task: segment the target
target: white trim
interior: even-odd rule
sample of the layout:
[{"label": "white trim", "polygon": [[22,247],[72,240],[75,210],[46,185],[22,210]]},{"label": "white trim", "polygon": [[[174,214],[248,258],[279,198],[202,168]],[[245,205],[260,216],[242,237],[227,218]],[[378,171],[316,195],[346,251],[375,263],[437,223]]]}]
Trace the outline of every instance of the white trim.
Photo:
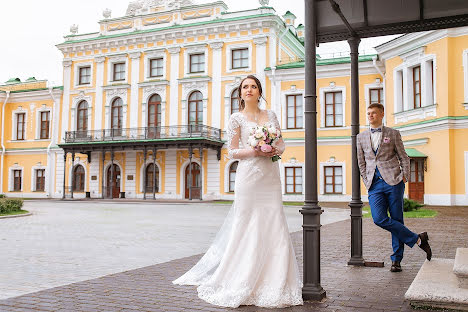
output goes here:
[{"label": "white trim", "polygon": [[[304,131],[305,127],[305,118],[304,114],[305,108],[305,101],[304,97],[305,91],[304,89],[300,89],[290,88],[290,90],[281,91],[281,128],[285,130],[286,132],[299,131]],[[303,119],[303,125],[301,128],[289,129],[287,127],[287,96],[291,96],[289,95],[302,95],[302,101],[303,101],[302,105],[303,109],[302,113]]]},{"label": "white trim", "polygon": [[464,106],[468,111],[468,49],[464,49],[462,55],[463,72],[464,80]]},{"label": "white trim", "polygon": [[122,128],[126,128],[127,120],[127,111],[128,107],[127,103],[128,95],[127,97],[129,85],[125,85],[118,87],[104,88],[106,92],[105,116],[105,129],[111,129],[111,117],[112,119],[111,110],[111,106],[114,100],[118,98],[122,98]]},{"label": "white trim", "polygon": [[161,126],[166,126],[166,107],[167,103],[166,98],[167,97],[166,93],[168,82],[166,81],[162,81],[160,82],[155,82],[140,84],[140,86],[143,90],[143,100],[142,104],[141,120],[142,124],[141,127],[147,127],[148,123],[148,116],[147,112],[149,99],[154,95],[157,94],[161,97]]},{"label": "white trim", "polygon": [[[80,156],[75,156],[75,160],[73,164],[68,166],[68,185],[69,187],[73,187],[72,180],[74,170],[76,166],[80,165],[84,168],[85,174],[84,180],[85,182],[83,191],[75,191],[73,192],[80,193],[85,193],[88,188],[89,191],[89,175],[87,171],[87,167],[85,162],[82,160]],[[71,157],[70,159],[66,162],[71,161]]]},{"label": "white trim", "polygon": [[468,206],[468,151],[465,151],[464,154],[464,158],[465,176],[465,192],[466,202],[465,202]]},{"label": "white trim", "polygon": [[[75,80],[73,84],[75,88],[80,87],[92,87],[93,85],[94,62],[90,61],[89,62],[77,63],[75,61],[74,72],[74,76]],[[90,67],[90,79],[89,83],[85,84],[79,84],[79,80],[80,78],[79,74],[80,72],[80,68],[84,68],[82,67]]]},{"label": "white trim", "polygon": [[325,184],[324,167],[326,166],[330,166],[341,167],[342,169],[342,193],[340,194],[346,195],[346,163],[344,162],[340,162],[332,161],[331,159],[325,162],[320,162],[319,167],[320,172],[319,174],[320,178],[319,193],[321,195],[325,197],[323,198],[328,198],[328,197],[332,198],[337,196],[337,194],[325,194]]},{"label": "white trim", "polygon": [[342,125],[337,127],[328,127],[326,128],[331,128],[337,130],[342,130],[346,125],[346,86],[337,86],[333,84],[335,83],[331,83],[330,86],[320,88],[319,92],[320,96],[320,102],[321,118],[320,126],[321,128],[325,128],[325,93],[328,92],[334,92],[341,91],[342,93],[343,121]]},{"label": "white trim", "polygon": [[[146,171],[146,167],[151,164],[153,164],[153,154],[146,159],[146,163],[142,163],[139,170],[140,170],[140,193],[144,193],[144,176]],[[160,195],[161,191],[161,178],[162,178],[161,174],[162,174],[161,166],[156,160],[156,165],[158,169],[158,191],[155,193]],[[152,194],[152,191],[151,193],[146,193],[148,197],[148,194]]]},{"label": "white trim", "polygon": [[468,197],[467,195],[459,194],[424,194],[424,204],[430,205],[451,206],[466,206],[468,203]]},{"label": "white trim", "polygon": [[[252,71],[252,44],[249,40],[249,42],[241,43],[227,43],[225,44],[226,48],[226,73],[234,73],[239,71],[243,72],[248,71],[248,72]],[[237,68],[233,69],[232,66],[232,50],[242,49],[246,48],[249,49],[248,50],[248,67],[244,68]]]},{"label": "white trim", "polygon": [[[305,164],[302,162],[281,162],[280,165],[280,176],[282,183],[281,182],[282,188],[282,194],[285,196],[292,197],[303,196],[305,193]],[[290,168],[291,167],[297,168],[301,168],[302,180],[302,192],[300,193],[286,193],[286,174],[285,169],[286,167]]]},{"label": "white trim", "polygon": [[[36,108],[35,115],[36,113],[36,124],[35,139],[37,140],[46,141],[51,140],[51,136],[52,124],[53,120],[52,119],[52,108],[47,106],[45,105],[47,104],[43,104],[40,108]],[[40,138],[41,130],[41,113],[44,112],[49,112],[49,129],[48,138],[46,139],[42,139]]]},{"label": "white trim", "polygon": [[[148,50],[144,51],[145,55],[144,56],[144,80],[146,81],[157,80],[165,80],[166,78],[166,70],[167,62],[166,53],[166,49],[162,48],[160,49],[156,49]],[[162,72],[163,70],[163,75],[160,76],[150,77],[150,60],[155,59],[159,59],[157,58],[162,58],[163,67]]]},{"label": "white trim", "polygon": [[[121,53],[123,54],[109,55],[108,54],[107,73],[107,83],[108,85],[117,84],[127,84],[128,82],[129,70],[128,72],[129,63],[127,55],[127,53]],[[116,64],[117,63],[125,63],[125,79],[123,80],[114,81],[113,78],[114,64]]]},{"label": "white trim", "polygon": [[195,91],[199,91],[202,95],[203,107],[203,120],[202,124],[207,126],[207,120],[208,114],[207,110],[208,96],[208,84],[212,79],[204,77],[202,78],[194,78],[186,80],[179,80],[179,83],[182,84],[182,98],[181,102],[182,108],[182,119],[179,123],[179,125],[188,125],[188,99],[191,94]]},{"label": "white trim", "polygon": [[14,165],[9,167],[9,172],[8,187],[8,191],[11,192],[16,192],[18,191],[14,191],[14,175],[13,171],[16,170],[21,170],[21,192],[23,191],[24,179],[24,167],[21,166],[17,164]]},{"label": "white trim", "polygon": [[88,106],[87,119],[87,129],[90,130],[92,129],[91,125],[92,113],[92,97],[89,95],[85,96],[85,92],[80,92],[79,96],[74,97],[72,98],[71,119],[71,128],[73,131],[77,131],[77,110],[78,104],[82,102],[83,100],[87,102]]},{"label": "white trim", "polygon": [[[386,110],[385,91],[385,86],[383,82],[382,82],[380,78],[376,78],[376,81],[373,83],[364,85],[364,96],[366,107],[366,113],[370,103],[370,89],[377,89],[381,88],[382,90],[383,95],[381,104],[384,106],[384,110]],[[386,115],[385,113],[383,123],[386,124]],[[369,125],[369,121],[366,117],[366,125]]]},{"label": "white trim", "polygon": [[454,129],[468,129],[468,119],[464,119],[456,120],[451,119],[447,120],[440,120],[426,123],[407,126],[400,128],[396,128],[403,136],[416,134],[420,134],[430,132],[447,130]]},{"label": "white trim", "polygon": [[418,139],[411,140],[405,141],[403,141],[404,146],[407,147],[418,146],[427,144],[429,142],[429,138],[422,138]]},{"label": "white trim", "polygon": [[[12,127],[12,135],[11,140],[14,141],[19,141],[24,142],[22,141],[27,141],[27,137],[28,115],[29,112],[28,109],[24,109],[22,106],[18,106],[18,108],[17,109],[12,111],[12,122],[13,120]],[[18,140],[17,137],[17,115],[21,113],[25,113],[24,128],[24,136],[23,140]]]},{"label": "white trim", "polygon": [[231,95],[234,91],[239,85],[241,80],[241,76],[237,76],[233,77],[230,77],[235,79],[230,83],[225,85],[224,94],[224,112],[225,110],[224,119],[224,129],[222,130],[226,130],[231,114]]},{"label": "white trim", "polygon": [[[204,75],[206,76],[208,73],[208,66],[210,65],[208,61],[208,45],[205,43],[202,44],[190,45],[185,46],[184,57],[184,71],[185,77],[188,77]],[[192,73],[190,71],[190,55],[194,55],[192,54],[203,54],[204,56],[204,71],[200,72]]]},{"label": "white trim", "polygon": [[417,119],[424,119],[428,117],[436,117],[437,115],[437,105],[435,104],[433,105],[409,110],[401,112],[395,113],[394,114],[394,120],[395,124],[402,123],[412,120]]},{"label": "white trim", "polygon": [[41,165],[36,165],[31,167],[31,191],[35,192],[37,187],[36,182],[36,170],[40,170],[41,169],[45,170],[44,173],[44,191],[40,191],[40,192],[44,192],[46,191],[47,179],[46,174],[47,170],[47,166]]},{"label": "white trim", "polygon": [[239,160],[237,159],[231,159],[225,164],[224,169],[224,193],[230,194],[234,194],[230,192],[229,191],[229,170],[231,165],[235,162],[239,162]]}]

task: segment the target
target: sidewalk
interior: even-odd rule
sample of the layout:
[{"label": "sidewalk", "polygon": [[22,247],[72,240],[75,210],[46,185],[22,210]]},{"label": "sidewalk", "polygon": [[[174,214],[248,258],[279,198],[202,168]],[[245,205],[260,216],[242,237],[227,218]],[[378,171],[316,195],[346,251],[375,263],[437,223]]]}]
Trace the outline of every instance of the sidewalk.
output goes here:
[{"label": "sidewalk", "polygon": [[[363,220],[364,259],[371,261],[385,261],[385,268],[352,267],[346,266],[350,253],[350,224],[349,220],[322,226],[321,258],[322,262],[321,275],[322,287],[327,291],[327,299],[321,303],[306,303],[302,306],[275,310],[278,311],[412,311],[411,307],[404,300],[404,294],[424,261],[424,253],[417,246],[411,250],[407,248],[402,265],[404,271],[400,273],[391,273],[389,256],[391,252],[391,240],[390,235],[373,224],[371,219],[367,218]],[[115,274],[95,279],[54,288],[0,301],[0,311],[230,311],[276,311],[272,309],[263,309],[255,307],[242,307],[235,310],[211,306],[198,298],[195,287],[187,286],[175,286],[170,282],[186,271],[199,259],[201,254],[189,257]],[[406,219],[406,224],[415,232],[428,231],[434,258],[453,258],[457,247],[468,247],[468,207],[430,207],[439,211],[437,218],[425,219]],[[295,232],[292,236],[299,264],[302,270],[302,232]]]}]

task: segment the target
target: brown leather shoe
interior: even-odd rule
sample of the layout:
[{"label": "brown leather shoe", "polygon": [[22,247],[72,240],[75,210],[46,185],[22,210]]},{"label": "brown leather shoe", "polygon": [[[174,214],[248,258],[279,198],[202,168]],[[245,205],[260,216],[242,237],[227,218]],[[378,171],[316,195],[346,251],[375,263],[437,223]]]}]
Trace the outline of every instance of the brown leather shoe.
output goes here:
[{"label": "brown leather shoe", "polygon": [[419,247],[425,251],[427,260],[431,261],[432,253],[431,248],[428,242],[429,238],[427,232],[424,232],[418,235],[420,239],[420,243]]},{"label": "brown leather shoe", "polygon": [[390,271],[393,272],[401,272],[402,270],[400,263],[400,261],[392,261],[392,265]]}]

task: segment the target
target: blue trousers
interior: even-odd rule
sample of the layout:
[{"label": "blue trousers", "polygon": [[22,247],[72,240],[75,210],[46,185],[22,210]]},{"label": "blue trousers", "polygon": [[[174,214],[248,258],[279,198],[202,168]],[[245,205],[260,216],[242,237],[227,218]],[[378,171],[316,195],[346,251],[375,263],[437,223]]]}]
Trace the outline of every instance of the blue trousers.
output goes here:
[{"label": "blue trousers", "polygon": [[392,186],[386,183],[381,177],[377,169],[374,177],[373,182],[368,192],[368,196],[372,217],[375,224],[384,229],[391,232],[393,253],[390,257],[392,261],[402,261],[404,250],[404,244],[405,244],[412,248],[418,239],[418,235],[410,230],[404,225],[403,216],[403,198],[405,186],[403,181],[396,185]]}]

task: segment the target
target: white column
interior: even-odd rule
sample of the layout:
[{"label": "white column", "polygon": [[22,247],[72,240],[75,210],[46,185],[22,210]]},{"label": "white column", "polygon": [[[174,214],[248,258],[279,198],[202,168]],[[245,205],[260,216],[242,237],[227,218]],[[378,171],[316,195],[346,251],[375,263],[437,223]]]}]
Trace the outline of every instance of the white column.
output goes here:
[{"label": "white column", "polygon": [[179,68],[180,64],[179,63],[179,59],[180,47],[172,47],[168,49],[168,50],[171,55],[171,60],[170,83],[170,103],[169,101],[170,109],[169,126],[178,125],[178,112],[179,108],[178,87],[178,82]]},{"label": "white column", "polygon": [[138,127],[138,109],[139,105],[138,100],[138,87],[140,68],[140,60],[141,52],[131,52],[130,56],[132,64],[131,69],[132,67],[131,76],[131,98],[129,108],[130,106],[130,115],[129,113],[130,121],[130,128],[134,128]]},{"label": "white column", "polygon": [[63,159],[64,155],[63,151],[56,153],[56,169],[55,174],[56,180],[55,178],[56,184],[56,188],[55,186],[56,191],[54,197],[57,198],[62,198],[63,184],[64,182],[63,177],[64,167],[64,163]]},{"label": "white column", "polygon": [[414,101],[414,99],[412,95],[410,100],[410,95],[413,91],[412,84],[412,73],[406,66],[403,70],[403,110],[408,110],[410,106],[410,101]]},{"label": "white column", "polygon": [[269,38],[269,51],[270,61],[269,66],[271,67],[276,66],[277,52],[277,39],[276,35],[272,34],[270,34],[268,38]]},{"label": "white column", "polygon": [[69,129],[69,119],[68,119],[70,107],[70,100],[69,102],[70,94],[71,73],[71,69],[72,61],[70,60],[64,60],[63,63],[64,78],[63,85],[63,106],[62,115],[61,122],[62,120],[61,129],[61,138],[65,138],[65,131],[69,131],[74,129]]},{"label": "white column", "polygon": [[224,105],[224,100],[222,96],[221,87],[221,74],[222,54],[222,50],[223,42],[214,42],[209,45],[213,51],[213,60],[212,89],[212,127],[219,128],[221,127],[221,110]]},{"label": "white column", "polygon": [[[102,162],[102,153],[100,152],[92,152],[91,155],[91,160],[90,164],[89,177],[87,177],[87,178],[89,182],[89,189],[91,198],[100,198],[101,196],[101,186],[99,178],[100,174],[101,174],[100,169],[100,165]],[[96,180],[92,180],[91,176],[96,176]]]},{"label": "white column", "polygon": [[105,56],[99,56],[95,57],[96,69],[96,93],[94,106],[95,110],[95,116],[94,130],[99,130],[103,128],[102,121],[103,108],[104,106],[103,99],[103,95],[104,75],[104,66]]},{"label": "white column", "polygon": [[[136,151],[129,151],[125,153],[127,154],[126,155],[125,174],[120,178],[124,179],[125,187],[125,194],[126,198],[136,198],[136,174],[137,170],[136,165]],[[127,180],[127,176],[130,176],[128,175],[133,175],[133,180]]]},{"label": "white column", "polygon": [[[260,36],[253,39],[256,49],[256,75],[262,84],[264,92],[266,92],[265,76],[266,60],[266,49],[267,37],[265,36]],[[262,108],[264,108],[264,105],[262,105]]]},{"label": "white column", "polygon": [[208,153],[208,157],[207,166],[208,164],[207,173],[207,192],[204,196],[204,199],[209,200],[220,199],[220,193],[221,189],[220,180],[220,162],[217,158],[217,152],[209,149],[207,155]]}]

